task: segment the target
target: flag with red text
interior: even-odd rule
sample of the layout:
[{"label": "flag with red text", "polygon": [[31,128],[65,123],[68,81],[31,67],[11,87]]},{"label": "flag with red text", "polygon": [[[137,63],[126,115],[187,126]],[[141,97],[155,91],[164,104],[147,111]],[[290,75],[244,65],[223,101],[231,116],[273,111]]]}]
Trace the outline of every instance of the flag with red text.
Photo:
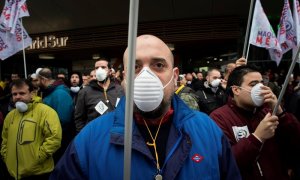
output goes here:
[{"label": "flag with red text", "polygon": [[20,19],[21,18],[25,16],[29,16],[29,13],[26,4],[26,0],[6,0],[5,5],[1,14],[0,19],[0,59],[4,60],[5,59],[11,56],[21,50],[26,48],[27,47],[32,43],[32,39],[31,39],[26,31],[23,26]]},{"label": "flag with red text", "polygon": [[265,48],[269,50],[276,50],[278,54],[274,54],[276,55],[280,55],[282,50],[281,49],[280,45],[271,25],[268,20],[266,15],[262,7],[260,0],[256,0],[253,16],[251,30],[249,41],[249,43],[256,46]]},{"label": "flag with red text", "polygon": [[[300,10],[299,1],[297,0],[293,0],[293,17],[295,29],[297,42],[297,46],[293,48],[293,59],[295,58],[297,51],[300,45]],[[297,61],[299,63],[300,63],[300,59],[298,56]]]},{"label": "flag with red text", "polygon": [[27,16],[29,16],[29,14],[26,3],[26,0],[6,0],[5,3],[5,5],[1,14],[0,19],[0,24],[2,29],[9,30],[11,34],[15,32],[15,29],[18,19]]},{"label": "flag with red text", "polygon": [[[24,49],[32,44],[32,40],[20,22],[20,20],[18,20],[16,25],[14,34],[9,33],[6,31],[2,29],[0,29],[0,59],[4,60],[9,57],[13,55],[23,49],[23,39],[24,41]],[[22,35],[22,30],[23,32],[23,38]]]},{"label": "flag with red text", "polygon": [[271,58],[272,59],[276,61],[277,65],[279,64],[282,58],[282,55],[288,51],[296,47],[297,43],[296,36],[296,32],[294,23],[290,7],[289,1],[287,0],[284,1],[284,6],[282,11],[282,15],[281,15],[279,27],[281,27],[278,29],[277,38],[279,43],[282,51],[281,52],[280,56],[277,56],[277,52],[278,54],[280,53],[276,51],[278,50],[269,50],[269,51]]}]

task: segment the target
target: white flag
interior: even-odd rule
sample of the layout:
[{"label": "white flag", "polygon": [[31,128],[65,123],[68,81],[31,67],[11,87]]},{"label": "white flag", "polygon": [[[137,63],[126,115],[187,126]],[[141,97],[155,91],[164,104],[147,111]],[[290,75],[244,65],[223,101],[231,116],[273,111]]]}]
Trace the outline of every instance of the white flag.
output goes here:
[{"label": "white flag", "polygon": [[[297,42],[297,47],[293,48],[293,60],[295,57],[300,44],[300,10],[299,1],[297,0],[293,0],[293,17],[296,34]],[[300,58],[299,59],[298,57],[297,62],[300,63]]]},{"label": "white flag", "polygon": [[254,12],[253,15],[251,31],[250,36],[249,43],[256,46],[265,48],[271,50],[276,50],[275,56],[280,56],[280,55],[282,51],[279,43],[273,30],[273,29],[268,20],[261,5],[261,4],[260,0],[257,0],[255,6]]},{"label": "white flag", "polygon": [[5,60],[2,58],[6,56],[4,55],[9,53],[7,52],[11,51],[9,49],[9,45],[5,42],[7,42],[6,39],[7,39],[5,35],[6,33],[6,31],[1,29],[0,30],[0,59]]},{"label": "white flag", "polygon": [[[16,25],[14,34],[12,34],[7,31],[0,29],[0,59],[4,60],[9,57],[23,49],[26,48],[32,44],[32,40],[20,22],[20,20],[18,20]],[[24,47],[23,46],[23,39],[24,37]],[[22,36],[22,30],[23,31],[23,38]]]},{"label": "white flag", "polygon": [[269,50],[270,55],[272,59],[276,61],[278,65],[282,58],[282,55],[288,51],[296,47],[297,43],[296,39],[296,35],[295,26],[293,20],[289,2],[288,0],[285,0],[283,8],[282,13],[280,20],[280,27],[278,30],[277,34],[277,38],[278,40],[282,51],[280,57],[276,56],[276,53],[279,53],[275,50]]},{"label": "white flag", "polygon": [[26,0],[6,0],[5,3],[0,19],[0,24],[2,29],[8,30],[12,33],[16,32],[15,31],[15,29],[18,19],[23,17],[25,16],[29,16],[29,14],[26,3]]}]

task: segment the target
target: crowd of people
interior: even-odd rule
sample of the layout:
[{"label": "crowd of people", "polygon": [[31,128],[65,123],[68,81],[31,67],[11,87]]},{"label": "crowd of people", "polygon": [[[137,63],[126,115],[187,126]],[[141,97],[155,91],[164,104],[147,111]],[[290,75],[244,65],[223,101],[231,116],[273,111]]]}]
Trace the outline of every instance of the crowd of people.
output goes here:
[{"label": "crowd of people", "polygon": [[[206,72],[190,72],[183,74],[174,64],[174,58],[168,46],[157,37],[150,35],[142,35],[137,38],[134,93],[131,171],[131,179],[266,179],[300,179],[300,122],[300,74],[291,77],[282,102],[278,102],[277,98],[280,92],[285,76],[283,72],[276,74],[270,70],[262,71],[247,64],[246,59],[240,58],[234,63],[227,64],[224,72],[214,66]],[[124,72],[114,70],[108,59],[98,59],[89,75],[78,72],[71,72],[68,79],[64,73],[55,74],[47,67],[39,68],[24,80],[17,73],[11,74],[11,80],[0,84],[0,123],[2,130],[0,179],[123,179],[124,141],[124,128],[126,78],[128,55],[128,49],[126,49],[123,58]],[[278,103],[280,104],[276,114],[271,113]]]}]

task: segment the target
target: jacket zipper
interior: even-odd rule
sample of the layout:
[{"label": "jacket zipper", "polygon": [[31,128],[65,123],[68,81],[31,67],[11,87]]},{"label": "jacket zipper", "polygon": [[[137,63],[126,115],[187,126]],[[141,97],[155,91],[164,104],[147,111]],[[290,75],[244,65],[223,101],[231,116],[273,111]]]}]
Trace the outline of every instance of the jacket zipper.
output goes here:
[{"label": "jacket zipper", "polygon": [[[17,164],[16,170],[17,170],[16,174],[16,178],[17,180],[19,175],[18,172],[18,143],[20,136],[20,131],[22,128],[22,132],[23,131],[23,127],[22,127],[24,124],[23,125],[22,120],[24,115],[22,112],[22,116],[19,123],[17,136],[16,145],[16,162],[17,160],[16,166]],[[20,125],[21,127],[21,128],[20,130]]]}]

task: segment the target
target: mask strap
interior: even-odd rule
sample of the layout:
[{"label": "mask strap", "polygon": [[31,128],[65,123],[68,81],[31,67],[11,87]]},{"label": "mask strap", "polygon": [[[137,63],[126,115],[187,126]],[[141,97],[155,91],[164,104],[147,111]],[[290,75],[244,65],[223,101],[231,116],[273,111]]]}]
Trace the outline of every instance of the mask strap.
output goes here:
[{"label": "mask strap", "polygon": [[237,86],[240,88],[246,91],[251,93],[251,91],[247,89],[240,86]]},{"label": "mask strap", "polygon": [[163,85],[163,89],[168,86],[173,79],[174,73],[174,68],[173,71],[172,76],[168,83],[164,86]]},{"label": "mask strap", "polygon": [[[143,72],[147,70],[149,70],[147,71],[153,74],[159,79],[154,72],[153,73],[149,67],[144,67],[136,77],[137,77]],[[171,78],[165,86],[163,86],[163,89],[170,84],[173,79],[174,73],[174,68],[172,71],[172,77]],[[126,84],[126,79],[125,82]]]}]

